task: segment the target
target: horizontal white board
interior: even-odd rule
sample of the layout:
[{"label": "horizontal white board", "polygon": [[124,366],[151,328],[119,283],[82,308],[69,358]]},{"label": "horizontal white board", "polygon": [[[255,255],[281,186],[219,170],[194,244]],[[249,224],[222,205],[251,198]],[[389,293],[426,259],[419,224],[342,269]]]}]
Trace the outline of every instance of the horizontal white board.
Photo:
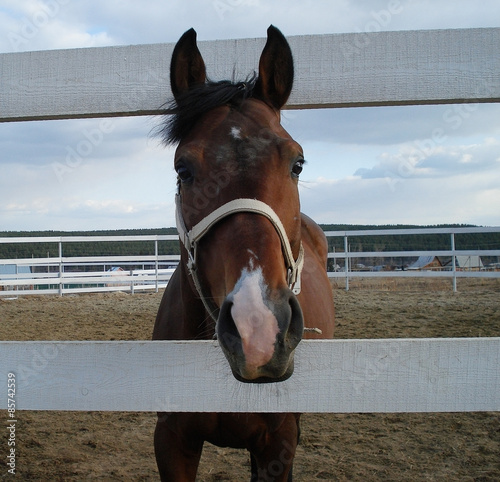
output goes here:
[{"label": "horizontal white board", "polygon": [[7,381],[9,372],[15,375],[15,405],[18,410],[178,411],[259,412],[423,412],[500,411],[500,338],[456,338],[444,339],[322,340],[301,342],[296,353],[296,368],[293,376],[285,382],[269,384],[244,384],[234,379],[217,342],[161,342],[157,341],[87,342],[0,342],[0,377],[4,385],[0,408],[7,408]]},{"label": "horizontal white board", "polygon": [[329,278],[388,278],[386,277],[395,278],[490,278],[500,278],[500,271],[454,271],[450,270],[446,271],[439,271],[431,269],[427,270],[425,269],[392,271],[349,271],[346,273],[341,267],[341,271],[331,272],[327,273]]},{"label": "horizontal white board", "polygon": [[141,242],[144,241],[178,241],[178,235],[141,235],[115,236],[109,235],[107,236],[57,236],[35,237],[0,237],[0,244],[31,243],[63,243],[80,242],[108,242],[125,241]]},{"label": "horizontal white board", "polygon": [[465,227],[467,228],[457,227],[435,228],[434,227],[428,228],[392,229],[357,230],[339,231],[325,231],[325,235],[328,237],[335,237],[346,236],[350,237],[355,236],[372,236],[385,235],[389,236],[396,235],[409,235],[430,234],[434,235],[447,234],[460,234],[481,233],[500,232],[500,226],[496,226],[494,227]]},{"label": "horizontal white board", "polygon": [[[330,107],[420,104],[470,102],[500,102],[500,28],[487,28],[336,34],[289,37],[295,61],[296,81],[287,107],[294,109]],[[157,114],[171,94],[169,83],[169,65],[174,43],[30,52],[0,54],[0,121],[28,120]],[[200,49],[205,59],[209,76],[215,80],[236,78],[243,79],[256,70],[265,38],[199,42]]]}]

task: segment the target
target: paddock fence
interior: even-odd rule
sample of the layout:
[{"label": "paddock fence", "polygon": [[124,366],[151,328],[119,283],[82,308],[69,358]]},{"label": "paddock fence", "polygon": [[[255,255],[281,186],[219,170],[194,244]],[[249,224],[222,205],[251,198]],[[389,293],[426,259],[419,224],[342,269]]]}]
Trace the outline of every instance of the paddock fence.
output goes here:
[{"label": "paddock fence", "polygon": [[[179,238],[175,235],[132,235],[128,236],[68,236],[46,237],[0,237],[0,245],[25,245],[30,243],[52,245],[56,250],[56,256],[0,259],[0,296],[13,296],[35,294],[68,294],[115,291],[139,292],[162,289],[166,286],[180,258],[174,254],[160,254],[159,243],[165,242],[176,243]],[[336,279],[345,279],[345,289],[349,290],[349,280],[353,278],[409,277],[451,278],[453,290],[457,291],[457,278],[500,278],[500,265],[497,260],[500,255],[500,237],[493,250],[490,246],[480,249],[457,249],[455,235],[469,234],[500,233],[500,227],[469,227],[465,228],[432,228],[331,231],[324,232],[329,239],[342,238],[344,251],[335,250],[328,253],[329,263],[328,277]],[[434,250],[394,251],[351,251],[350,239],[358,237],[405,236],[415,236],[420,235],[449,235],[449,249]],[[64,256],[64,247],[76,243],[127,243],[131,246],[140,243],[149,243],[152,254],[141,255],[131,252],[126,255],[104,256]],[[429,261],[437,258],[446,259],[448,263],[438,266],[412,266],[412,261],[423,258]],[[470,261],[463,266],[456,261],[465,258]],[[497,262],[481,263],[483,259],[493,259]],[[478,260],[481,264],[471,264],[470,260]],[[358,262],[370,260],[371,265]],[[383,260],[391,260],[388,264]]]},{"label": "paddock fence", "polygon": [[[41,244],[53,246],[56,250],[56,256],[22,258],[0,259],[0,296],[11,296],[35,294],[56,294],[60,295],[82,293],[118,291],[128,291],[132,293],[138,291],[153,290],[157,291],[166,286],[179,260],[179,255],[160,254],[159,244],[163,242],[177,242],[179,237],[172,235],[137,235],[133,236],[79,236],[35,237],[10,237],[0,238],[0,245],[22,245]],[[85,244],[106,243],[129,243],[131,252],[126,255],[74,256],[64,256],[64,247],[76,243]],[[151,254],[134,254],[133,244],[149,244]]]},{"label": "paddock fence", "polygon": [[[8,396],[0,397],[0,408],[9,410],[12,419],[16,410],[85,410],[236,411],[369,412],[500,411],[500,337],[489,338],[303,341],[296,351],[296,374],[284,383],[259,385],[241,384],[234,379],[216,342],[0,342],[0,377],[9,388]],[[289,38],[296,62],[296,83],[287,107],[291,109],[500,102],[500,28],[487,28],[301,36]],[[169,92],[169,63],[174,44],[145,45],[0,54],[0,122],[159,114]],[[212,78],[244,78],[256,68],[265,38],[200,42],[200,48]],[[343,255],[347,265],[357,256],[346,249]],[[346,279],[355,275],[347,269]],[[62,255],[56,262],[65,264]]]},{"label": "paddock fence", "polygon": [[[500,227],[465,227],[461,228],[431,228],[342,231],[325,231],[327,238],[342,238],[344,251],[328,252],[328,258],[332,260],[334,271],[328,272],[329,278],[344,278],[346,290],[349,290],[349,278],[375,278],[386,277],[409,278],[423,277],[434,278],[448,278],[452,280],[453,291],[457,291],[457,278],[500,278],[500,266],[497,259],[500,254],[500,238],[491,245],[478,249],[458,249],[456,241],[456,235],[468,234],[500,233]],[[438,250],[388,251],[384,250],[372,251],[351,251],[349,240],[355,237],[376,236],[405,236],[407,235],[415,236],[422,235],[440,236],[445,235],[449,236],[449,247]],[[382,260],[370,266],[352,261],[372,259]],[[491,262],[483,264],[482,257],[496,260]],[[388,266],[382,261],[390,258],[393,264]],[[422,260],[422,264],[412,263],[415,259]],[[395,265],[394,258],[398,261]]]}]

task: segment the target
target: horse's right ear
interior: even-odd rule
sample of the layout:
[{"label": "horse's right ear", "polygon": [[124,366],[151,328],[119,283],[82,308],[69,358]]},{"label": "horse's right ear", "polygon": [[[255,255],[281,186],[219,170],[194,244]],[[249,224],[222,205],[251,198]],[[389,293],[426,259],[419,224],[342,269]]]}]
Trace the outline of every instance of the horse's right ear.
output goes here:
[{"label": "horse's right ear", "polygon": [[203,84],[206,80],[206,71],[204,62],[196,43],[196,31],[192,28],[184,33],[175,46],[172,56],[170,67],[170,80],[172,92],[175,98],[179,95],[189,90],[197,84]]}]

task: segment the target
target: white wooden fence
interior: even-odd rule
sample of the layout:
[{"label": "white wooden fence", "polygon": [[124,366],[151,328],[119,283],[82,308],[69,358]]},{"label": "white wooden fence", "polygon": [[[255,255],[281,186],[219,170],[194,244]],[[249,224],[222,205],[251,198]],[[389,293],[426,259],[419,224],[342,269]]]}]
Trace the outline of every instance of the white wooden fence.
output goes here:
[{"label": "white wooden fence", "polygon": [[[159,255],[158,243],[164,241],[178,242],[178,235],[131,235],[129,236],[74,236],[30,237],[10,237],[0,238],[0,244],[48,243],[57,246],[57,255],[50,257],[0,259],[0,296],[12,296],[34,294],[64,294],[115,291],[131,291],[158,290],[166,286],[179,260],[179,255]],[[73,243],[102,243],[105,242],[149,242],[155,254],[147,255],[136,254],[108,256],[64,256],[64,246]],[[2,274],[2,267],[14,268],[7,273]]]},{"label": "white wooden fence", "polygon": [[[329,272],[329,278],[344,278],[347,291],[349,288],[349,278],[401,277],[429,277],[452,278],[453,291],[457,291],[457,278],[500,278],[500,270],[468,270],[458,269],[456,261],[457,257],[470,256],[500,256],[500,249],[456,249],[455,235],[481,233],[500,233],[500,227],[469,227],[465,228],[432,228],[398,229],[367,230],[359,231],[326,231],[327,237],[342,237],[344,242],[344,252],[331,252],[327,255],[336,265],[336,260],[342,260],[344,264],[343,269],[335,272]],[[376,251],[368,252],[350,251],[349,246],[349,239],[358,236],[399,236],[408,235],[450,235],[450,249],[444,249],[437,251]],[[358,270],[352,269],[351,259],[368,258],[408,258],[421,256],[442,257],[451,257],[450,266],[442,270],[433,269],[377,271]]]},{"label": "white wooden fence", "polygon": [[[38,410],[209,411],[236,412],[415,412],[500,411],[500,338],[341,340],[302,341],[297,349],[295,373],[288,381],[275,384],[245,384],[235,380],[217,343],[210,341],[161,342],[143,341],[99,342],[4,342],[0,345],[0,376],[5,382],[10,372],[16,376],[16,409]],[[0,408],[7,408],[7,395],[0,398]]]},{"label": "white wooden fence", "polygon": [[[126,236],[74,236],[40,237],[10,237],[0,238],[0,244],[50,243],[57,248],[57,255],[53,257],[0,259],[0,297],[36,294],[68,294],[113,291],[130,291],[158,290],[166,286],[180,257],[176,255],[159,255],[158,243],[164,241],[178,242],[178,235],[130,235]],[[343,263],[342,268],[328,273],[330,278],[344,278],[348,290],[350,278],[401,277],[438,277],[452,279],[453,291],[457,291],[457,278],[500,278],[500,269],[462,270],[455,261],[458,256],[479,256],[500,257],[500,249],[455,249],[455,235],[481,233],[500,233],[500,227],[469,227],[465,228],[429,228],[344,231],[326,231],[327,238],[343,238],[344,251],[337,250],[328,254],[334,265]],[[350,238],[362,236],[422,235],[450,235],[449,248],[436,251],[353,251],[349,249]],[[421,256],[451,257],[451,264],[442,270],[378,270],[373,266],[369,269],[358,269],[352,264],[352,259],[375,258],[412,258]],[[77,243],[129,242],[148,242],[156,254],[140,255],[131,252],[126,256],[65,256],[65,245]],[[8,273],[1,272],[4,267],[11,268]],[[110,271],[111,267],[119,267],[120,271]]]},{"label": "white wooden fence", "polygon": [[[268,411],[351,412],[450,411],[500,410],[500,338],[304,341],[297,350],[296,373],[289,381],[266,385],[249,385],[235,382],[216,342],[1,342],[0,347],[0,376],[2,380],[16,380],[15,407],[19,409],[82,410]],[[296,60],[296,83],[288,108],[394,105],[500,101],[500,28],[482,29],[390,32],[293,37],[290,41]],[[0,54],[0,121],[33,120],[156,114],[168,95],[168,67],[173,44]],[[202,42],[200,48],[213,78],[232,78],[234,64],[239,67],[236,76],[245,76],[255,68],[265,39]],[[8,398],[0,397],[0,408],[8,408]]]}]

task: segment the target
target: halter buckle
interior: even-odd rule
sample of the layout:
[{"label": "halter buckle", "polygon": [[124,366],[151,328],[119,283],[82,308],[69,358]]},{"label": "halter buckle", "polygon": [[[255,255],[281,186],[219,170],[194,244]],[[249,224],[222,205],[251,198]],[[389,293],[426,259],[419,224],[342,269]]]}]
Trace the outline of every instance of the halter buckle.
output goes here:
[{"label": "halter buckle", "polygon": [[194,245],[191,249],[187,250],[188,256],[187,266],[190,273],[191,273],[196,270],[196,252],[195,247]]}]

